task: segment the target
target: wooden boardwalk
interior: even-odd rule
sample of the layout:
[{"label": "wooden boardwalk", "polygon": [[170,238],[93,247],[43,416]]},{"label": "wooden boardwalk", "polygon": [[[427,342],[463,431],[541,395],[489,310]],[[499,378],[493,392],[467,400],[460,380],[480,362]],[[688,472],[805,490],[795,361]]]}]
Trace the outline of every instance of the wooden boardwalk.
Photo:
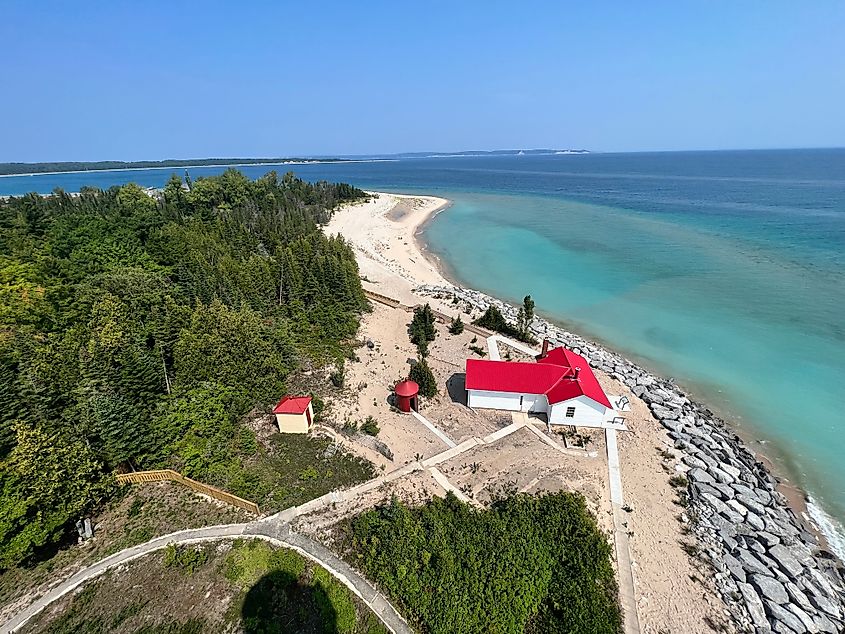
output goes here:
[{"label": "wooden boardwalk", "polygon": [[180,483],[197,492],[234,506],[241,508],[255,515],[260,515],[260,510],[256,503],[239,497],[217,488],[197,481],[182,475],[174,470],[166,469],[162,470],[156,470],[135,472],[116,475],[117,483],[142,483],[164,481],[172,481]]}]

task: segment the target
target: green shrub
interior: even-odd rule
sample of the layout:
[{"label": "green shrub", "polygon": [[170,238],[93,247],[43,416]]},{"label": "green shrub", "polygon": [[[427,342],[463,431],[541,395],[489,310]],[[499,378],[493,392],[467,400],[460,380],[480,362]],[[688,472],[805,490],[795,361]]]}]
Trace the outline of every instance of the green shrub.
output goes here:
[{"label": "green shrub", "polygon": [[190,576],[208,561],[208,552],[202,547],[198,547],[169,544],[165,550],[163,561],[164,567],[178,567],[181,571]]},{"label": "green shrub", "polygon": [[360,426],[360,430],[365,433],[371,436],[377,436],[380,430],[379,426],[375,420],[372,416],[368,416],[364,423]]},{"label": "green shrub", "polygon": [[419,394],[425,397],[434,397],[437,393],[437,382],[432,372],[425,359],[422,359],[411,366],[409,378],[418,384],[419,388]]},{"label": "green shrub", "polygon": [[464,324],[459,315],[452,320],[450,324],[449,329],[450,334],[454,335],[458,335],[464,332]]},{"label": "green shrub", "polygon": [[538,496],[520,494],[496,500],[490,509],[479,511],[461,502],[450,493],[443,499],[436,498],[422,507],[410,508],[395,499],[389,504],[363,513],[349,522],[347,543],[350,555],[371,579],[376,580],[418,629],[433,634],[474,634],[484,632],[570,632],[574,634],[617,633],[622,629],[610,545],[585,507],[583,496],[562,492]]}]

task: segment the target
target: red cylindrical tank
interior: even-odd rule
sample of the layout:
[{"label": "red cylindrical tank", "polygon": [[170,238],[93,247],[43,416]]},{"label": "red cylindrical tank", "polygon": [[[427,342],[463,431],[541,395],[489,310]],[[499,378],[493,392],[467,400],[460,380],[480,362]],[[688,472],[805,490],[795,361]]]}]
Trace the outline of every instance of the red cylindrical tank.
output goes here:
[{"label": "red cylindrical tank", "polygon": [[416,382],[409,380],[404,380],[397,384],[394,389],[396,397],[396,404],[399,409],[404,412],[409,412],[418,409],[417,395],[420,388]]}]

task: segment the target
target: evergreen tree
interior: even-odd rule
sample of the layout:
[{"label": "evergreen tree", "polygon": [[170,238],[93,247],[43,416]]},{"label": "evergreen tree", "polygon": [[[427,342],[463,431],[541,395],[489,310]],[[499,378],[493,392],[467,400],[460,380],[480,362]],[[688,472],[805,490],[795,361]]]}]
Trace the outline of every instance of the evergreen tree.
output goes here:
[{"label": "evergreen tree", "polygon": [[454,335],[458,335],[464,332],[464,324],[461,319],[460,314],[452,320],[450,324],[449,329],[450,334]]},{"label": "evergreen tree", "polygon": [[17,422],[15,426],[16,443],[0,475],[0,541],[0,569],[12,566],[32,556],[36,549],[60,538],[69,522],[78,519],[108,491],[112,481],[103,475],[101,467],[85,444],[62,433],[50,435],[41,430]]},{"label": "evergreen tree", "polygon": [[412,381],[416,382],[419,386],[419,394],[426,397],[434,397],[437,393],[437,383],[432,371],[424,358],[411,366],[409,377]]}]

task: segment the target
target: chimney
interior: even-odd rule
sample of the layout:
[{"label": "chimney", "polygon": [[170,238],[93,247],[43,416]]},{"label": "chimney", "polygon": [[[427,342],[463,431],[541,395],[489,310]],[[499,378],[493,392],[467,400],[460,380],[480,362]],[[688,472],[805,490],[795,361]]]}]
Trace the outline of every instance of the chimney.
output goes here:
[{"label": "chimney", "polygon": [[575,367],[574,370],[574,374],[573,379],[577,381],[579,378],[579,376],[581,369],[580,367]]},{"label": "chimney", "polygon": [[546,337],[543,341],[542,350],[540,356],[539,354],[539,359],[542,359],[547,357],[550,344],[549,340]]}]

